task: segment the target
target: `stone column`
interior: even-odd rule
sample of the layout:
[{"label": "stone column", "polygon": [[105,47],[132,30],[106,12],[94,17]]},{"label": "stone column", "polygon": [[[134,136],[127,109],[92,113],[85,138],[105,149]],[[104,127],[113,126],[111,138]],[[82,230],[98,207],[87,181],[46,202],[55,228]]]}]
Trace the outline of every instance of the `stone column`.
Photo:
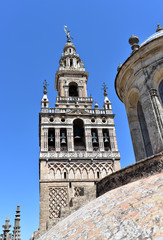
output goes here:
[{"label": "stone column", "polygon": [[115,128],[113,128],[113,137],[114,143],[115,151],[118,151],[117,141],[116,137]]},{"label": "stone column", "polygon": [[55,148],[56,152],[59,152],[60,150],[60,128],[55,128]]},{"label": "stone column", "polygon": [[74,145],[73,132],[73,128],[67,128],[67,141],[68,151],[71,151],[69,152],[74,151]]},{"label": "stone column", "polygon": [[99,149],[100,151],[104,151],[104,144],[103,137],[103,133],[101,128],[99,128],[98,131],[98,137],[99,145]]},{"label": "stone column", "polygon": [[163,109],[159,100],[158,94],[156,89],[152,89],[149,91],[151,98],[152,104],[155,112],[156,118],[156,120],[158,124],[159,128],[162,138],[163,138]]},{"label": "stone column", "polygon": [[86,81],[83,81],[83,97],[87,97],[87,90]]},{"label": "stone column", "polygon": [[64,96],[67,97],[68,97],[68,86],[64,86],[64,92],[65,92]]},{"label": "stone column", "polygon": [[67,56],[66,61],[66,66],[70,66],[70,60]]},{"label": "stone column", "polygon": [[60,83],[60,95],[61,97],[65,96],[64,87],[63,88],[64,85],[63,80],[59,79]]},{"label": "stone column", "polygon": [[116,139],[114,138],[116,138],[114,134],[115,134],[115,130],[113,129],[109,129],[109,134],[111,149],[111,151],[118,151],[117,148]]},{"label": "stone column", "polygon": [[85,128],[85,137],[86,151],[90,152],[93,151],[92,143],[92,139],[91,130],[90,128]]},{"label": "stone column", "polygon": [[78,86],[78,93],[79,97],[83,97],[82,87],[83,88],[82,86]]},{"label": "stone column", "polygon": [[41,131],[41,144],[40,142],[41,146],[41,151],[48,151],[48,129],[42,128]]}]

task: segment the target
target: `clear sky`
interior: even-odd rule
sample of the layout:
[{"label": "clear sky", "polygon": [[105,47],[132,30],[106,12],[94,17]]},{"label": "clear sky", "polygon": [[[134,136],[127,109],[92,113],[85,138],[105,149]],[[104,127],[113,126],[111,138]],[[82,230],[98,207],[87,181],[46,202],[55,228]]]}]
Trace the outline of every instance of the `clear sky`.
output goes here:
[{"label": "clear sky", "polygon": [[124,105],[123,105],[116,95],[114,87],[114,82],[117,71],[117,66],[128,58],[131,52],[131,48],[128,42],[129,37],[133,34],[139,37],[141,43],[148,37],[154,33],[159,22],[163,27],[163,19],[162,14],[163,4],[163,0],[141,0],[133,1],[125,0],[121,1],[97,0],[84,0],[80,1],[74,0],[13,0],[0,1],[0,68],[1,90],[0,145],[0,151],[1,155],[0,162],[0,226],[4,223],[6,217],[10,217],[13,226],[15,212],[17,204],[20,204],[21,210],[21,232],[22,240],[28,240],[34,231],[38,229],[39,223],[39,144],[38,132],[40,104],[43,94],[43,81],[46,79],[49,83],[48,92],[48,96],[50,103],[50,107],[54,107],[55,103],[56,93],[54,86],[55,74],[59,66],[59,60],[66,42],[66,36],[63,30],[63,26],[67,24],[74,39],[73,41],[86,69],[89,73],[88,88],[88,95],[92,94],[94,100],[98,102],[100,108],[103,104],[103,96],[101,88],[103,81],[108,85],[108,96],[111,102],[115,118],[117,141],[121,156],[121,166],[124,167],[135,162],[129,129]]}]

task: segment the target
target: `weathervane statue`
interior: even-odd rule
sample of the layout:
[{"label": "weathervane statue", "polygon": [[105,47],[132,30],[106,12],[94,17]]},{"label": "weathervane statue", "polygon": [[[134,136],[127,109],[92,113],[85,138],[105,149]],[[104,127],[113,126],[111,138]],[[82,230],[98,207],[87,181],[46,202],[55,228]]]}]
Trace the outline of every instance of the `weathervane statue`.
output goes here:
[{"label": "weathervane statue", "polygon": [[71,42],[71,39],[73,39],[71,35],[70,37],[70,31],[68,30],[66,24],[64,27],[64,30],[67,35],[67,42]]},{"label": "weathervane statue", "polygon": [[46,80],[44,80],[43,85],[44,90],[43,91],[45,95],[47,92],[47,86],[49,85]]},{"label": "weathervane statue", "polygon": [[102,90],[104,90],[104,96],[107,95],[107,90],[108,88],[106,84],[105,83],[104,81],[102,85]]}]

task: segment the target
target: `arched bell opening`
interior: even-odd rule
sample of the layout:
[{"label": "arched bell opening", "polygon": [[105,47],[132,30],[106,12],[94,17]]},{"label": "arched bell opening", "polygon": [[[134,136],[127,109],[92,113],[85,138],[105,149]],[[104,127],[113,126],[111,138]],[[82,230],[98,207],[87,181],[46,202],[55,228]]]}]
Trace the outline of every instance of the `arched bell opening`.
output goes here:
[{"label": "arched bell opening", "polygon": [[67,132],[65,128],[64,128],[60,130],[60,141],[61,151],[67,151]]},{"label": "arched bell opening", "polygon": [[85,141],[84,126],[84,122],[80,119],[76,119],[76,121],[75,119],[73,123],[74,139],[74,150],[77,151],[84,151],[86,150],[85,145]]},{"label": "arched bell opening", "polygon": [[53,128],[49,128],[48,131],[48,151],[55,151],[55,129]]},{"label": "arched bell opening", "polygon": [[95,151],[99,150],[99,145],[98,136],[97,129],[91,129],[92,141],[93,150]]},{"label": "arched bell opening", "polygon": [[148,130],[144,114],[141,103],[142,102],[138,101],[137,106],[137,110],[138,118],[139,122],[142,135],[144,143],[145,151],[146,151],[146,155],[147,157],[153,155],[153,152],[150,139]]},{"label": "arched bell opening", "polygon": [[72,97],[78,97],[78,86],[75,82],[71,82],[69,85],[69,96]]},{"label": "arched bell opening", "polygon": [[73,59],[70,59],[70,67],[73,67]]},{"label": "arched bell opening", "polygon": [[161,102],[163,106],[163,79],[159,85],[158,90],[161,101]]},{"label": "arched bell opening", "polygon": [[103,135],[104,149],[105,151],[109,151],[111,148],[110,140],[109,133],[108,129],[103,129],[102,132],[103,130]]}]

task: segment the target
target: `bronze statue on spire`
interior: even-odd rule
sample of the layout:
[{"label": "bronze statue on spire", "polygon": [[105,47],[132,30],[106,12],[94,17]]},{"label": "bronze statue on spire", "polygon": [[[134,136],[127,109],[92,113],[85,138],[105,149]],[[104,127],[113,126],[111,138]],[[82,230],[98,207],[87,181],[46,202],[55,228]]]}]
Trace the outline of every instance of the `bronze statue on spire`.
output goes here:
[{"label": "bronze statue on spire", "polygon": [[68,30],[66,24],[64,27],[64,30],[67,35],[67,42],[71,42],[71,38],[73,40],[72,36],[70,36],[70,31]]}]

